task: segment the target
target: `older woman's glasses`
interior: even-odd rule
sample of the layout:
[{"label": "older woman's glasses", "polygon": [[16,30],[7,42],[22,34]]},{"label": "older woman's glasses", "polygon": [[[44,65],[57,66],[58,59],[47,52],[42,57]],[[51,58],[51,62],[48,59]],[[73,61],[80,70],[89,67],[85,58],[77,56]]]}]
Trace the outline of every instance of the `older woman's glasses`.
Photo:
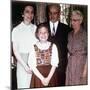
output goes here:
[{"label": "older woman's glasses", "polygon": [[80,21],[80,19],[71,19],[71,21],[78,22],[76,21]]}]

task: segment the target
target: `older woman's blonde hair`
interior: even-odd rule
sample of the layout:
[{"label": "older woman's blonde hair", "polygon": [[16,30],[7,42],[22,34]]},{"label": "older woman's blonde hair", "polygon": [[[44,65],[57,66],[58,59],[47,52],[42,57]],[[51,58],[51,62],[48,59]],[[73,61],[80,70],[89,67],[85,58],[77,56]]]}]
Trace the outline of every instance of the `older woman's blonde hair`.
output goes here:
[{"label": "older woman's blonde hair", "polygon": [[74,15],[76,15],[80,16],[80,20],[82,23],[83,19],[83,15],[82,12],[78,10],[74,10],[73,12],[72,10],[71,17]]}]

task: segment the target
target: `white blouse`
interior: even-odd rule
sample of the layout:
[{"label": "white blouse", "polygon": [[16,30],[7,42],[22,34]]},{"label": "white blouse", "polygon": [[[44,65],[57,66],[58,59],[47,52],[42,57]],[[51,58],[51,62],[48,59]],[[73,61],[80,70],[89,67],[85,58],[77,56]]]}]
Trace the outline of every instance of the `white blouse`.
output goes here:
[{"label": "white blouse", "polygon": [[[51,61],[51,65],[54,66],[58,67],[59,60],[57,48],[55,44],[52,45],[52,50]],[[32,68],[37,66],[35,54],[34,45],[32,48],[32,53],[30,50],[29,57],[28,64],[30,68]],[[44,45],[40,46],[41,45],[40,42],[37,42],[36,44],[39,49],[44,50],[45,50],[49,48],[51,44],[50,42],[46,44],[45,45],[45,49],[44,49]]]},{"label": "white blouse", "polygon": [[36,26],[34,24],[26,25],[22,22],[20,24],[13,29],[12,34],[12,42],[16,45],[19,52],[22,53],[28,53],[30,50],[33,44],[36,43],[37,40],[35,36]]}]

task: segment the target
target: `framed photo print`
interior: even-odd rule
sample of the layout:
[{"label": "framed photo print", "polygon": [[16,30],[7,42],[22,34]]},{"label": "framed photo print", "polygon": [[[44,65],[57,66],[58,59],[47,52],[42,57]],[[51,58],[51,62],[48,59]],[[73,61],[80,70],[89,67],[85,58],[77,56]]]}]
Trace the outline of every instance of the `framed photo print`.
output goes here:
[{"label": "framed photo print", "polygon": [[50,88],[55,87],[55,88],[59,87],[74,86],[74,87],[79,86],[84,86],[88,85],[88,5],[82,4],[60,2],[55,2],[51,1],[51,2],[27,0],[11,0],[11,88],[12,90],[17,89],[21,89]]}]

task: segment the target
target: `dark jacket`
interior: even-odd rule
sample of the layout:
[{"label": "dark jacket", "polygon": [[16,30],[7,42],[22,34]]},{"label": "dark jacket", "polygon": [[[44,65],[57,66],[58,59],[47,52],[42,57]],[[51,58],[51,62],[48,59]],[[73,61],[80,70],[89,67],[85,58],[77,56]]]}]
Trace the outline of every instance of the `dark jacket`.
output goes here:
[{"label": "dark jacket", "polygon": [[68,38],[68,34],[71,30],[72,29],[68,26],[60,22],[58,24],[57,30],[55,36],[54,35],[52,38],[51,33],[50,27],[48,22],[49,30],[50,30],[49,33],[49,39],[48,40],[56,44],[57,48],[58,48],[59,56],[59,65],[58,69],[62,72],[65,72],[67,63],[67,48]]}]

